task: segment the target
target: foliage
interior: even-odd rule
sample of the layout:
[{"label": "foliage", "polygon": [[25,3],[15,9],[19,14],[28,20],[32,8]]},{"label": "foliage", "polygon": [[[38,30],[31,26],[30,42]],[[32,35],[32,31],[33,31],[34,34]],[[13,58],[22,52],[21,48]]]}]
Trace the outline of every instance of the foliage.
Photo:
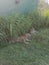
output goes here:
[{"label": "foliage", "polygon": [[47,17],[45,16],[49,17],[49,9],[45,9],[41,12],[42,16]]},{"label": "foliage", "polygon": [[[45,16],[47,17],[43,16],[45,17],[41,16],[38,12],[34,13],[30,13],[26,15],[12,15],[6,18],[6,19],[2,17],[0,17],[0,65],[45,65],[49,64],[49,17]],[[28,43],[30,44],[27,45],[23,43],[20,43],[10,44],[10,46],[8,41],[11,40],[11,36],[12,38],[14,37],[18,38],[17,37],[26,33],[29,32],[29,31],[32,27],[36,29],[38,33],[32,35],[30,41]]]},{"label": "foliage", "polygon": [[34,35],[32,35],[31,39],[34,40],[39,43],[44,43],[45,44],[49,43],[49,28],[47,29],[47,28],[39,31],[37,31],[39,32]]},{"label": "foliage", "polygon": [[[35,41],[35,39],[32,39],[27,46],[27,45],[23,43],[15,43],[15,44],[11,44],[5,47],[0,49],[0,65],[2,64],[2,65],[49,65],[49,42],[43,43],[43,41],[39,42],[38,40]],[[42,35],[44,30],[42,31]],[[46,34],[46,32],[44,32]],[[41,34],[40,32],[39,33]],[[47,31],[48,32],[48,31]],[[47,33],[48,34],[48,33]],[[44,35],[43,35],[44,36]],[[46,58],[46,59],[45,59]]]},{"label": "foliage", "polygon": [[[14,15],[8,18],[8,20],[10,23],[12,28],[12,36],[19,36],[25,34],[26,32],[28,32],[29,29],[31,25],[31,21],[23,15],[20,16],[20,15],[19,16],[18,15]],[[18,16],[18,17],[17,16]],[[11,29],[11,28],[10,28]]]},{"label": "foliage", "polygon": [[8,42],[12,39],[15,38],[17,38],[19,36],[24,35],[24,34],[29,32],[31,28],[34,28],[39,31],[39,30],[47,28],[49,28],[49,19],[46,15],[46,17],[41,16],[38,12],[31,12],[33,13],[29,13],[25,15],[17,14],[12,15],[5,18],[1,17],[0,18],[0,42],[1,44],[2,40]]}]

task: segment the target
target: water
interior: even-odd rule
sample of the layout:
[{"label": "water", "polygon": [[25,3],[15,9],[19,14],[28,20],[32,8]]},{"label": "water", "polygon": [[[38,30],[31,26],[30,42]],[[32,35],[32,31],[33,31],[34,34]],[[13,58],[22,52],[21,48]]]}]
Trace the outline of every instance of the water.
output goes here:
[{"label": "water", "polygon": [[0,15],[10,14],[14,12],[20,13],[19,12],[23,13],[33,10],[35,10],[37,5],[37,0],[0,0]]}]

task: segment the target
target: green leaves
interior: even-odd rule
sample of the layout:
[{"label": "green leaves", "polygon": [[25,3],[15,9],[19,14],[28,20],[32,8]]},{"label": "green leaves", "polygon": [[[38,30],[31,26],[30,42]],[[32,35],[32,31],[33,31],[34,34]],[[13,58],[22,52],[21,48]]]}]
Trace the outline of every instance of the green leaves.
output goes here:
[{"label": "green leaves", "polygon": [[13,38],[17,38],[19,36],[24,35],[24,34],[29,32],[31,28],[36,28],[34,29],[39,30],[45,28],[49,28],[49,18],[45,17],[43,17],[37,12],[33,12],[35,13],[30,13],[26,15],[21,15],[23,14],[19,15],[21,14],[14,14],[10,16],[9,16],[5,19],[1,17],[0,18],[0,38],[3,38],[7,40],[8,41],[12,39]]}]

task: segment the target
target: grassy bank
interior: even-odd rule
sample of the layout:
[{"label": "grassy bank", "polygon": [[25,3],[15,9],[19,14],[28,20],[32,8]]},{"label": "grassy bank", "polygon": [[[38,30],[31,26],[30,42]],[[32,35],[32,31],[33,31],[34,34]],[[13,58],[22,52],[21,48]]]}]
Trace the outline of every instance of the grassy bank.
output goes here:
[{"label": "grassy bank", "polygon": [[[49,32],[46,28],[46,30],[43,30],[38,33],[40,34],[35,35],[37,36],[32,37],[28,45],[27,45],[23,43],[19,43],[11,44],[5,47],[1,48],[0,49],[0,65],[2,64],[3,65],[49,65],[49,33],[47,32]],[[45,58],[46,58],[46,59],[45,60]]]},{"label": "grassy bank", "polygon": [[[45,17],[42,16],[37,12],[33,13],[30,13],[26,15],[16,15],[18,14],[10,16],[5,19],[1,17],[0,18],[0,65],[49,65],[49,17],[45,16]],[[8,41],[12,38],[17,38],[19,36],[23,35],[28,32],[29,32],[31,28],[33,28],[39,32],[37,33],[36,34],[31,36],[29,43],[28,41],[29,44],[28,45],[24,43],[12,43],[14,44],[11,43],[10,45]]]},{"label": "grassy bank", "polygon": [[10,16],[5,19],[1,17],[0,18],[0,39],[2,40],[3,39],[7,41],[11,39],[12,38],[17,38],[19,36],[23,35],[28,32],[29,32],[30,29],[33,28],[37,30],[44,29],[45,28],[49,28],[49,19],[46,15],[46,17],[42,17],[38,12],[36,13],[35,11],[34,13],[30,13],[26,15],[15,14],[15,15]]}]

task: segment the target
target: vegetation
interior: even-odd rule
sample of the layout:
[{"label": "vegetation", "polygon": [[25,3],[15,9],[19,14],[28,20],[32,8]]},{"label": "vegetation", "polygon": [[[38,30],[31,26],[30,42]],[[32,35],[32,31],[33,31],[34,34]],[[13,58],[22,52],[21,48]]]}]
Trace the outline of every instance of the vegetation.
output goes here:
[{"label": "vegetation", "polygon": [[49,9],[45,9],[41,12],[42,16],[47,17],[45,16],[49,17]]},{"label": "vegetation", "polygon": [[[17,14],[13,15],[10,16],[5,18],[1,17],[0,18],[0,65],[49,65],[49,17],[40,15],[38,12],[34,13],[36,12],[32,13],[31,13],[24,15]],[[13,43],[9,44],[9,40],[11,40],[13,38],[17,38],[17,37],[25,34],[25,33],[29,32],[31,28],[33,28],[39,32],[37,33],[36,34],[31,36],[29,43],[28,41],[29,44],[28,45],[23,43],[17,43],[11,44]]]}]

